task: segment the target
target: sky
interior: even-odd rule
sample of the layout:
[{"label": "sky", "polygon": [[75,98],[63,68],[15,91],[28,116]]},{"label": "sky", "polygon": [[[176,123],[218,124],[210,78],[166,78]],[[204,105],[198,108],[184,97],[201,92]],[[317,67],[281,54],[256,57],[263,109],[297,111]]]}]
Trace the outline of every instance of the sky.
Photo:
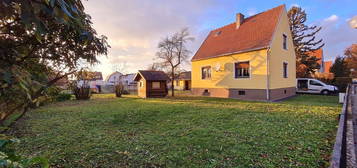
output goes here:
[{"label": "sky", "polygon": [[[322,30],[318,33],[317,37],[322,38],[325,45],[323,48],[325,60],[332,60],[339,55],[343,55],[344,50],[353,43],[357,43],[357,29],[350,28],[348,23],[353,17],[357,15],[356,0],[287,0],[283,1],[273,0],[266,0],[262,1],[252,0],[89,0],[83,1],[85,8],[85,12],[92,17],[93,26],[97,31],[98,34],[107,36],[110,48],[107,56],[99,56],[100,63],[92,68],[92,70],[99,71],[105,76],[117,70],[123,73],[134,73],[138,70],[145,69],[153,62],[158,61],[155,57],[157,50],[157,45],[160,40],[186,27],[190,30],[191,36],[196,39],[186,45],[191,51],[190,59],[193,56],[211,30],[218,28],[231,23],[235,21],[236,13],[241,13],[248,17],[283,4],[286,5],[287,10],[293,6],[300,6],[307,12],[307,24],[312,25],[321,26]],[[182,66],[185,70],[190,70],[190,64],[189,62]]]}]

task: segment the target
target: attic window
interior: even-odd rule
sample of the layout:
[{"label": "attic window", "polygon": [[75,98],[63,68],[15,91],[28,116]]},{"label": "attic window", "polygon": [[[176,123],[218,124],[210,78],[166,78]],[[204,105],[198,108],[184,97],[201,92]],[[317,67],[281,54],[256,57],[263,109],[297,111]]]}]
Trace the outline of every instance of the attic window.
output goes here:
[{"label": "attic window", "polygon": [[219,36],[222,32],[223,31],[217,31],[215,34],[215,36]]}]

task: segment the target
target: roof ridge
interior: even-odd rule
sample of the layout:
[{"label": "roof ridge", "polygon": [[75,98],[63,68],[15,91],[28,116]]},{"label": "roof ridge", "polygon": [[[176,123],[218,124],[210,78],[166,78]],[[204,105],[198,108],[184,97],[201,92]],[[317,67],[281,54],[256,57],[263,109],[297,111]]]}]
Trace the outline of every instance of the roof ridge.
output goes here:
[{"label": "roof ridge", "polygon": [[[251,19],[251,18],[256,16],[270,11],[280,7],[284,7],[286,5],[282,4],[284,5],[280,5],[276,7],[269,9],[265,11],[263,11],[254,15],[250,16],[246,18],[244,18],[243,22],[243,24],[245,20]],[[231,25],[236,23],[237,22],[233,22],[231,23],[230,23],[226,25],[222,26],[218,28],[216,28],[212,30],[211,31],[211,32],[221,29],[225,27],[227,27]]]},{"label": "roof ridge", "polygon": [[[269,46],[280,20],[281,15],[286,10],[285,5],[280,5],[275,7],[251,16],[244,19],[243,24],[237,30],[234,24],[236,23],[234,22],[216,29],[211,30],[194,55],[191,59],[191,61],[210,58],[218,56],[222,56],[226,54],[231,53],[247,52],[252,50],[261,49],[265,47]],[[225,35],[216,36],[215,33],[219,31],[223,31]]]}]

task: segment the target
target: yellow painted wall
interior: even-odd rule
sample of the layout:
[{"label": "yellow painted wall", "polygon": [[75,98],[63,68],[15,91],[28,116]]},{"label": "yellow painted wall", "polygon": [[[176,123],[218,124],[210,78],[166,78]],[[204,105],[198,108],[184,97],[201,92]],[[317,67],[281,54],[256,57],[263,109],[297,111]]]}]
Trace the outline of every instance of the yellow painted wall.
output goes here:
[{"label": "yellow painted wall", "polygon": [[[268,79],[267,72],[267,49],[243,53],[196,61],[192,61],[192,88],[232,88],[255,89],[267,89],[267,83]],[[296,65],[295,59],[296,59],[290,30],[286,11],[285,9],[281,16],[270,46],[270,54],[268,63],[269,65],[269,82],[270,80],[269,88],[274,89],[292,87],[296,86]],[[250,61],[251,71],[251,77],[247,79],[243,78],[234,79],[234,63],[239,61]],[[201,79],[201,68],[205,66],[211,66],[211,79],[205,80]],[[283,78],[283,63],[288,62],[288,78]],[[287,40],[288,50],[283,49],[283,34],[287,35],[288,39]],[[215,71],[215,67],[218,62],[221,66],[220,71]]]},{"label": "yellow painted wall", "polygon": [[[177,80],[174,81],[174,85],[175,87],[183,87],[184,86],[184,80],[179,80],[179,82],[177,83]],[[177,84],[179,84],[177,85]]]},{"label": "yellow painted wall", "polygon": [[[202,60],[192,62],[192,88],[234,88],[257,89],[266,89],[267,83],[266,84],[267,78],[267,70],[266,59],[267,49],[255,51],[245,53],[237,54]],[[250,61],[250,67],[251,72],[250,74],[250,78],[234,78],[234,63],[240,61]],[[205,66],[211,66],[211,79],[207,79],[205,80],[201,79],[201,68]],[[220,70],[216,72],[215,68],[217,64],[220,64]]]},{"label": "yellow painted wall", "polygon": [[[138,83],[137,85],[138,89],[138,96],[144,98],[146,98],[146,80],[143,78],[141,78]],[[142,86],[140,86],[140,82],[142,82]]]},{"label": "yellow painted wall", "polygon": [[[271,43],[271,53],[269,59],[270,84],[270,89],[284,88],[289,87],[296,87],[296,58],[292,38],[287,15],[285,9],[280,18],[280,20]],[[288,78],[283,78],[283,62],[288,62]],[[283,34],[287,35],[287,50],[283,49]]]}]

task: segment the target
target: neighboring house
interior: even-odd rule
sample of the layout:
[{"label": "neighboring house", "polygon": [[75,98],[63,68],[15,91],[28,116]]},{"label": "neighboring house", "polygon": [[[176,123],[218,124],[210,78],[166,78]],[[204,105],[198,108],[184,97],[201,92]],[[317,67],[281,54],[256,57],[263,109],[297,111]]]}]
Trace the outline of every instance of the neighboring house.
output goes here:
[{"label": "neighboring house", "polygon": [[332,61],[325,61],[323,51],[323,49],[321,48],[317,50],[312,52],[308,52],[309,57],[310,56],[314,56],[319,59],[318,62],[320,66],[320,67],[318,70],[317,68],[315,72],[312,76],[312,77],[317,78],[332,79],[334,78],[334,74],[330,72],[330,69],[332,65]]},{"label": "neighboring house", "polygon": [[247,18],[239,12],[236,16],[236,22],[211,31],[192,59],[192,92],[196,95],[205,95],[215,97],[235,98],[249,100],[254,100],[271,101],[286,98],[296,94],[296,58],[285,5],[280,6]]},{"label": "neighboring house", "polygon": [[124,90],[128,91],[129,93],[136,92],[137,90],[137,83],[138,82],[134,81],[134,78],[136,74],[128,74],[120,76],[119,81],[120,82],[123,84],[124,88]]},{"label": "neighboring house", "polygon": [[333,62],[331,61],[325,61],[324,64],[324,72],[327,73],[331,73],[330,69],[332,66]]},{"label": "neighboring house", "polygon": [[176,79],[174,81],[174,88],[177,90],[191,90],[191,71],[187,72],[184,72],[180,73]]},{"label": "neighboring house", "polygon": [[134,80],[134,81],[138,82],[138,96],[144,98],[159,97],[163,97],[167,96],[168,92],[167,86],[167,82],[170,78],[162,71],[149,71],[139,70],[139,72],[135,75]]},{"label": "neighboring house", "polygon": [[[103,82],[103,77],[101,72],[89,72],[93,74],[89,75],[92,77],[89,79],[87,79],[88,83],[86,81],[86,85],[89,85],[90,89],[91,87],[92,92],[99,93],[103,92],[102,91],[102,88],[105,84],[104,80]],[[84,84],[84,81],[82,80],[78,82],[77,86],[80,87]]]},{"label": "neighboring house", "polygon": [[114,72],[107,77],[106,80],[107,84],[110,85],[114,85],[119,82],[120,78],[123,74],[119,72],[115,71],[117,72]]},{"label": "neighboring house", "polygon": [[328,73],[330,72],[329,70],[332,64],[332,61],[325,61],[323,51],[323,49],[321,48],[317,50],[312,52],[308,52],[309,57],[310,56],[314,56],[320,60],[316,61],[319,63],[320,67],[320,69],[317,69],[316,72],[324,73]]},{"label": "neighboring house", "polygon": [[[68,76],[64,76],[54,83],[54,87],[55,86],[64,90],[68,89],[70,84],[70,82],[68,78]],[[49,80],[52,80],[57,77],[55,74],[51,74],[48,76]]]}]

